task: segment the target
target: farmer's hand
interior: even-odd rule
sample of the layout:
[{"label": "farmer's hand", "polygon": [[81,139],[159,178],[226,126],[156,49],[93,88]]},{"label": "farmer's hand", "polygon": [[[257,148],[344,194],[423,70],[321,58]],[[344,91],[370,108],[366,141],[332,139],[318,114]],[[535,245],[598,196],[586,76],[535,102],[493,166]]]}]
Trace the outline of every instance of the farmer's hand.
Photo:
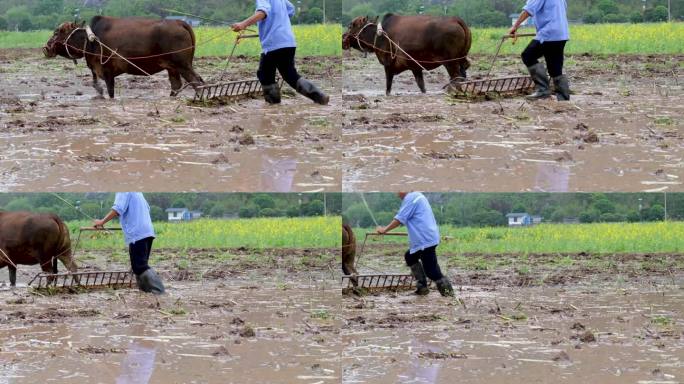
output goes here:
[{"label": "farmer's hand", "polygon": [[508,33],[511,36],[515,36],[516,33],[518,28],[519,28],[518,26],[515,26],[511,27],[511,28]]},{"label": "farmer's hand", "polygon": [[376,229],[376,233],[381,234],[385,234],[386,232],[385,227],[378,226]]},{"label": "farmer's hand", "polygon": [[96,228],[103,228],[106,222],[103,220],[94,220],[93,222],[93,226]]},{"label": "farmer's hand", "polygon": [[247,26],[244,22],[240,22],[238,23],[232,24],[231,27],[234,32],[239,32],[247,28]]}]

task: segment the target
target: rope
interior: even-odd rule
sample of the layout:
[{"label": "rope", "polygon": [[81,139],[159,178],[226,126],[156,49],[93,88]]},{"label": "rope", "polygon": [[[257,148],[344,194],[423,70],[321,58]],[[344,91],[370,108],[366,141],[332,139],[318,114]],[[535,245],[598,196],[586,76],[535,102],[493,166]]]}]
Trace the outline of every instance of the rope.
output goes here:
[{"label": "rope", "polygon": [[12,261],[2,248],[0,248],[0,251],[6,260],[12,265],[14,269],[17,269],[17,265]]},{"label": "rope", "polygon": [[379,225],[370,209],[368,204],[365,198],[363,193],[360,193],[360,195],[365,206],[372,219],[376,226],[376,227],[379,226]]},{"label": "rope", "polygon": [[84,212],[80,210],[72,204],[55,193],[51,193],[52,195],[60,200],[75,210],[88,218],[92,220],[94,220],[96,219],[88,215]]}]

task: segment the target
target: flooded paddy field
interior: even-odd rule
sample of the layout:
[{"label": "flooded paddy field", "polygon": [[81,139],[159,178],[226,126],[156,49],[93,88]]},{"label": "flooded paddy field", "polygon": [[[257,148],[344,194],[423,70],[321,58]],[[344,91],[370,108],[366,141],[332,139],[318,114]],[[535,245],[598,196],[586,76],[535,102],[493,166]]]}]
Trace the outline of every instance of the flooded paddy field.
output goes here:
[{"label": "flooded paddy field", "polygon": [[[442,298],[434,289],[428,296],[418,297],[407,291],[343,296],[341,337],[343,341],[342,364],[344,383],[460,383],[505,383],[518,382],[541,383],[551,380],[568,383],[680,383],[684,381],[684,267],[681,263],[682,255],[504,255],[439,255],[442,266],[454,284],[457,299]],[[377,247],[371,247],[372,256],[364,256],[359,265],[360,273],[394,272],[407,273],[400,247]],[[479,259],[477,264],[463,263],[464,259]]]},{"label": "flooded paddy field", "polygon": [[[449,98],[441,88],[449,82],[446,71],[440,68],[425,75],[427,94],[421,94],[410,71],[395,77],[392,96],[385,96],[385,77],[383,68],[372,54],[363,59],[358,52],[345,53],[343,97],[345,115],[342,139],[345,143],[343,179],[345,191],[387,191],[409,186],[414,189],[436,191],[548,191],[552,192],[591,191],[683,191],[684,187],[684,95],[681,55],[646,56],[594,55],[576,55],[567,57],[565,71],[569,76],[573,93],[570,103],[560,103],[552,99],[528,103],[523,97],[468,101]],[[517,56],[507,56],[496,63],[493,76],[523,75],[524,67]],[[473,56],[469,75],[472,80],[483,76],[488,69],[491,56]]]},{"label": "flooded paddy field", "polygon": [[[62,59],[46,60],[38,49],[0,50],[0,138],[5,145],[0,157],[0,191],[60,191],[121,190],[132,187],[145,191],[265,191],[282,192],[333,191],[341,189],[340,117],[336,111],[341,104],[341,59],[337,57],[299,57],[297,61],[300,72],[321,86],[332,97],[329,106],[319,106],[298,95],[286,84],[282,106],[269,106],[260,98],[223,103],[187,103],[194,93],[189,87],[177,98],[169,97],[171,87],[165,72],[147,78],[124,75],[117,78],[116,99],[94,99],[96,93],[91,85],[92,77],[85,63],[74,64]],[[224,80],[244,80],[256,78],[257,58],[236,57],[227,68],[223,58],[202,58],[195,61],[195,69],[208,81],[217,79],[226,68]]]},{"label": "flooded paddy field", "polygon": [[[341,381],[339,323],[335,314],[339,312],[340,295],[337,281],[332,279],[329,267],[338,253],[334,250],[259,250],[237,249],[213,250],[190,249],[186,250],[153,250],[154,265],[165,280],[167,294],[159,297],[141,293],[133,289],[108,290],[77,294],[42,295],[29,293],[26,288],[0,289],[0,330],[0,368],[3,382],[49,382],[132,383],[153,382],[176,383],[335,383]],[[86,250],[77,257],[83,269],[125,268],[124,254]],[[28,277],[38,271],[37,267],[19,266],[19,283],[26,284]],[[0,280],[6,280],[6,270],[1,270]]]}]

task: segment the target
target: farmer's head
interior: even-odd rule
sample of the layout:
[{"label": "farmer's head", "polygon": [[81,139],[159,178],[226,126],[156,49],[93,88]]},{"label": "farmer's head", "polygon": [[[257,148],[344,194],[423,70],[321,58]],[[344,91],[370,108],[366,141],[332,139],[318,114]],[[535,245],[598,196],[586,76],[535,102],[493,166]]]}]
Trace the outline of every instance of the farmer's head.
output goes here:
[{"label": "farmer's head", "polygon": [[401,199],[403,200],[405,197],[409,192],[397,192],[397,196]]}]

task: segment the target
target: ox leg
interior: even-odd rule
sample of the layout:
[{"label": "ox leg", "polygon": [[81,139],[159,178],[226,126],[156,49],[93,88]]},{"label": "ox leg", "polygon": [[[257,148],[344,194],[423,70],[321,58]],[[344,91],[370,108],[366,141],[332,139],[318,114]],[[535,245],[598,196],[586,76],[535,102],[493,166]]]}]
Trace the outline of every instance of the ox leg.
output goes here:
[{"label": "ox leg", "polygon": [[358,273],[353,264],[354,262],[354,257],[351,257],[351,260],[343,260],[342,269],[344,274],[352,276],[350,279],[351,280],[354,287],[358,287],[358,279],[357,277]]},{"label": "ox leg", "polygon": [[204,84],[204,81],[200,75],[195,72],[193,68],[189,67],[191,68],[181,68],[179,71],[181,75],[193,88],[197,86],[197,85]]},{"label": "ox leg", "polygon": [[110,75],[107,75],[104,80],[105,80],[106,85],[109,97],[113,99],[115,95],[115,80],[114,76]]},{"label": "ox leg", "polygon": [[92,71],[93,80],[92,84],[94,88],[97,92],[98,93],[98,97],[96,98],[104,98],[104,91],[103,87],[99,84],[99,79],[95,71]]},{"label": "ox leg", "polygon": [[14,267],[10,265],[8,266],[10,285],[12,287],[16,286],[16,275],[17,269]]},{"label": "ox leg", "polygon": [[387,67],[385,67],[386,79],[386,94],[388,97],[391,93],[392,86],[394,74],[391,68]]},{"label": "ox leg", "polygon": [[[59,259],[69,272],[73,273],[77,272],[78,267],[73,258],[71,255],[71,252],[67,253],[69,254],[59,257]],[[54,260],[54,265],[55,273],[57,273],[57,259]]]},{"label": "ox leg", "polygon": [[466,61],[462,63],[457,62],[446,64],[444,66],[448,73],[450,78],[450,82],[459,79],[465,80],[467,77],[467,68],[469,67],[469,63],[466,59]]},{"label": "ox leg", "polygon": [[182,86],[182,81],[180,73],[178,71],[169,69],[170,70],[167,70],[172,89],[170,96],[173,97],[177,96]]},{"label": "ox leg", "polygon": [[[58,258],[67,269],[71,273],[77,273],[77,266],[72,256],[71,251],[70,251],[63,255]],[[57,273],[57,259],[54,259],[54,272]],[[73,276],[73,281],[80,284],[80,280],[77,276]]]},{"label": "ox leg", "polygon": [[422,70],[418,69],[420,70],[412,70],[413,73],[417,84],[422,93],[426,93],[426,91],[424,79]]}]

